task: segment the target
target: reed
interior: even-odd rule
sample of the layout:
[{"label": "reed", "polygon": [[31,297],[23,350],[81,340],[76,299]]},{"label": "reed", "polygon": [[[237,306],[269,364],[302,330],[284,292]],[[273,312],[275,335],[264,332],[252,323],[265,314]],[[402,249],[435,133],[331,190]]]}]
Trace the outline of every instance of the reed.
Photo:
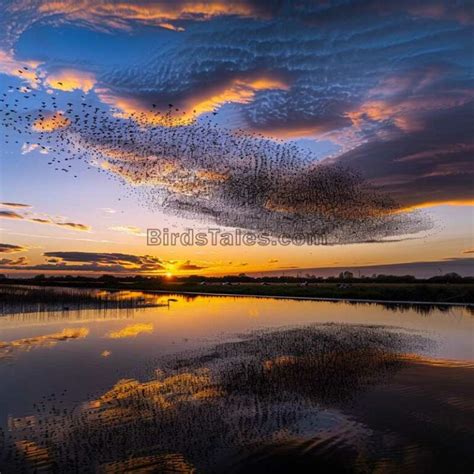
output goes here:
[{"label": "reed", "polygon": [[22,286],[0,286],[0,315],[52,311],[74,311],[84,309],[104,309],[139,308],[159,305],[156,295],[145,294],[141,292],[116,292],[100,290],[65,288],[32,287]]}]

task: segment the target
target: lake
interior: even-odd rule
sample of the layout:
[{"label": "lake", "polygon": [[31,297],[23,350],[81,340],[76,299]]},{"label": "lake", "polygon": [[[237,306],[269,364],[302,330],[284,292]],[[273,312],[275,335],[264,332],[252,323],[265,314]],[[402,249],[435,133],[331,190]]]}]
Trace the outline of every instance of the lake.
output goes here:
[{"label": "lake", "polygon": [[36,312],[0,316],[0,473],[42,470],[46,472],[217,472],[472,472],[474,431],[474,329],[472,308],[368,304],[245,297],[146,295],[149,307]]}]

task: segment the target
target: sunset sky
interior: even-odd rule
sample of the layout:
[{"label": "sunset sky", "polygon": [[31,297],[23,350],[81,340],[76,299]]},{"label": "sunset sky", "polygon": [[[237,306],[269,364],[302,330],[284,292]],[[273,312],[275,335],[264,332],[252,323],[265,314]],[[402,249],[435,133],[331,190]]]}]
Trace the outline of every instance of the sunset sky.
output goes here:
[{"label": "sunset sky", "polygon": [[[446,263],[459,263],[472,275],[474,182],[473,151],[473,10],[470,2],[408,1],[267,2],[254,0],[197,2],[190,0],[151,2],[0,0],[0,135],[1,139],[0,224],[0,274],[66,273],[219,274],[282,271],[322,267],[349,267],[437,261],[443,271]],[[356,171],[366,182],[398,203],[397,215],[417,216],[430,225],[390,232],[385,239],[366,236],[362,240],[326,246],[147,246],[146,229],[168,227],[171,231],[217,227],[203,220],[202,190],[218,198],[225,217],[218,217],[221,228],[242,228],[241,211],[225,193],[228,175],[221,173],[219,152],[210,160],[207,148],[196,146],[197,159],[207,165],[189,177],[188,162],[166,161],[173,171],[160,165],[159,176],[137,178],[136,157],[144,148],[111,150],[99,123],[119,124],[145,138],[151,130],[171,136],[177,146],[202,125],[219,131],[226,160],[235,159],[243,142],[233,138],[248,134],[260,150],[289,150],[301,161],[307,159]],[[293,208],[294,200],[273,196],[265,210],[273,220],[276,213],[311,213],[312,206]],[[193,213],[181,213],[150,197],[156,192],[193,206]],[[101,136],[74,129],[73,115],[81,109],[80,123],[87,123],[86,108],[101,118],[90,123]],[[83,146],[84,159],[64,162],[68,148]],[[158,119],[155,111],[167,112],[170,103],[179,110],[171,120]],[[155,142],[149,143],[147,159],[161,160]],[[126,171],[111,165],[112,159],[127,163]],[[305,186],[292,182],[295,195]],[[31,122],[28,133],[17,124]],[[45,120],[32,120],[43,109]]]}]

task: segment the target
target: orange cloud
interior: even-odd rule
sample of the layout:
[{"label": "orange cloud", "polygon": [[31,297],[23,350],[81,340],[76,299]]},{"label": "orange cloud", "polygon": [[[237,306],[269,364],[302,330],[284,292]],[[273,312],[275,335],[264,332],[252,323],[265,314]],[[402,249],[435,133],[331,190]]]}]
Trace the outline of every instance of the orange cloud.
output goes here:
[{"label": "orange cloud", "polygon": [[129,21],[137,21],[160,26],[174,20],[207,20],[218,16],[229,15],[234,15],[246,17],[256,16],[257,12],[249,2],[242,0],[238,1],[234,0],[230,1],[217,0],[203,1],[184,0],[168,2],[126,2],[122,1],[116,2],[98,2],[91,0],[60,0],[43,2],[39,8],[39,13],[46,15],[62,15],[68,20],[75,20],[82,21],[94,26],[118,29],[129,29]]},{"label": "orange cloud", "polygon": [[153,323],[138,323],[136,324],[127,326],[121,330],[115,331],[108,333],[107,337],[111,339],[116,339],[136,337],[138,335],[142,333],[152,333],[154,329]]},{"label": "orange cloud", "polygon": [[394,211],[394,213],[410,212],[415,210],[440,206],[474,206],[474,199],[461,199],[457,200],[446,200],[427,202],[422,203],[413,205]]},{"label": "orange cloud", "polygon": [[390,100],[369,100],[363,103],[358,109],[347,112],[346,116],[351,119],[354,126],[360,127],[365,120],[369,120],[379,122],[390,120],[400,129],[404,131],[415,131],[423,129],[423,122],[419,116],[421,113],[464,105],[471,99],[471,94],[464,95],[466,96],[452,97],[426,97],[410,98],[393,104]]},{"label": "orange cloud", "polygon": [[48,75],[49,76],[44,80],[46,85],[52,88],[64,91],[68,91],[81,90],[88,93],[94,86],[96,82],[96,79],[94,74],[88,72],[72,69],[64,69]]},{"label": "orange cloud", "polygon": [[12,53],[0,49],[0,73],[1,73],[20,78],[28,82],[32,88],[36,88],[39,80],[36,70],[41,63],[37,61],[27,60],[19,61],[14,58]]},{"label": "orange cloud", "polygon": [[250,103],[258,91],[278,89],[286,90],[290,87],[284,80],[263,75],[262,76],[234,79],[212,89],[177,101],[176,107],[185,112],[169,115],[163,110],[159,111],[151,109],[151,104],[144,104],[140,99],[120,96],[107,89],[97,90],[98,95],[103,102],[117,109],[115,117],[132,119],[141,124],[148,125],[178,126],[192,124],[197,117],[215,110],[226,103]]},{"label": "orange cloud", "polygon": [[60,112],[56,112],[51,114],[45,115],[36,119],[32,126],[33,131],[38,132],[51,132],[62,129],[67,128],[70,124],[70,120],[66,117]]},{"label": "orange cloud", "polygon": [[447,109],[464,105],[470,101],[474,95],[472,91],[465,89],[459,89],[448,94],[434,95],[428,90],[430,86],[442,77],[443,71],[438,68],[433,67],[420,71],[415,71],[404,76],[396,75],[384,78],[377,86],[368,91],[366,100],[354,110],[349,111],[345,114],[352,122],[355,127],[360,128],[366,120],[377,122],[391,120],[399,129],[407,132],[421,130],[424,126],[421,114],[436,110]]},{"label": "orange cloud", "polygon": [[160,23],[157,25],[163,28],[171,30],[180,32],[184,31],[184,28],[175,26],[173,24],[169,23]]}]

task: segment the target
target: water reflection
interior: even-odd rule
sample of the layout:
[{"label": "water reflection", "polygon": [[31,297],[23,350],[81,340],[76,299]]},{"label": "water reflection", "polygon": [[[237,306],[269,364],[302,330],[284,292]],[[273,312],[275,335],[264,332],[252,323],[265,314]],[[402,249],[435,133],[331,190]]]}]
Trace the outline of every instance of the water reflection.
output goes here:
[{"label": "water reflection", "polygon": [[12,356],[16,350],[24,350],[28,351],[40,347],[51,347],[59,342],[73,339],[86,338],[90,331],[84,327],[79,328],[68,328],[64,329],[60,332],[15,340],[7,342],[0,342],[0,360],[3,358],[7,358]]},{"label": "water reflection", "polygon": [[[17,469],[36,469],[47,463],[62,472],[106,470],[144,463],[155,468],[169,456],[177,466],[189,471],[192,465],[203,472],[253,471],[269,470],[283,472],[279,461],[303,463],[301,467],[343,469],[353,472],[404,472],[430,464],[437,473],[437,462],[467,466],[470,459],[468,439],[473,429],[463,419],[473,406],[460,402],[456,384],[441,393],[430,393],[425,383],[407,382],[413,375],[426,380],[425,373],[437,366],[405,355],[429,343],[426,338],[376,326],[356,326],[328,324],[288,330],[258,332],[247,336],[244,340],[219,344],[206,351],[199,351],[164,360],[152,379],[142,382],[135,379],[122,379],[100,396],[71,409],[62,408],[61,398],[54,395],[37,406],[35,416],[10,420],[11,441],[7,445],[4,463]],[[451,454],[440,455],[426,440],[431,436],[440,436],[439,428],[450,446],[456,439],[458,457],[451,459]],[[409,409],[418,414],[417,422],[425,426],[416,430],[417,440],[405,439],[407,426],[414,421]],[[380,445],[380,433],[387,433],[387,422],[391,429],[391,441]],[[442,422],[432,435],[425,429],[434,422]],[[429,379],[436,384],[438,378],[447,375],[429,372]],[[472,367],[463,366],[456,369],[470,376]],[[447,414],[451,420],[460,419],[447,424],[443,420]],[[444,416],[440,418],[436,411],[442,407]],[[387,409],[396,412],[387,417]]]},{"label": "water reflection", "polygon": [[[246,298],[176,297],[170,308],[161,307],[130,311],[125,319],[106,319],[89,309],[86,328],[80,320],[64,323],[58,314],[47,326],[40,317],[26,325],[24,320],[9,317],[7,325],[0,317],[0,337],[13,353],[18,348],[18,356],[0,366],[2,409],[2,430],[0,434],[0,472],[19,472],[39,470],[62,472],[233,472],[462,472],[474,462],[469,443],[473,436],[474,388],[472,345],[472,315],[462,308],[420,314],[413,309],[388,308],[372,305]],[[34,347],[34,351],[19,350],[23,347]]]}]

